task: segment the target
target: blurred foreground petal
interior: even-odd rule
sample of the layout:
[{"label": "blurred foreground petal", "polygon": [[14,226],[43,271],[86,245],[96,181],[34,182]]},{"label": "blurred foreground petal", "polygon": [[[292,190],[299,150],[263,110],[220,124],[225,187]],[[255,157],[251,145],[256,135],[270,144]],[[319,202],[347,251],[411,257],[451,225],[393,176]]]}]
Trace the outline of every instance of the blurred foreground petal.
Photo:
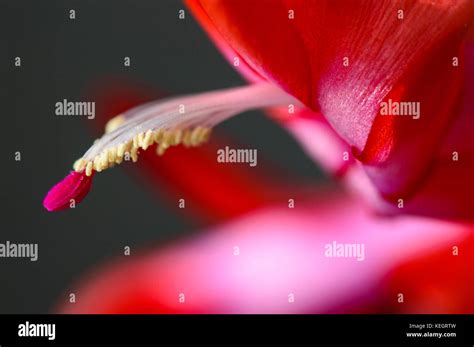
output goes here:
[{"label": "blurred foreground petal", "polygon": [[[453,243],[460,243],[469,234],[469,226],[425,218],[405,217],[390,219],[370,216],[352,199],[328,198],[294,209],[282,208],[270,208],[258,211],[189,240],[118,261],[98,270],[75,290],[77,303],[64,305],[58,310],[69,313],[323,313],[342,307],[346,310],[377,298],[377,288],[388,273],[401,263],[438,250],[450,251]],[[365,245],[363,257],[326,257],[327,245],[332,243]],[[458,283],[462,287],[468,283]]]}]

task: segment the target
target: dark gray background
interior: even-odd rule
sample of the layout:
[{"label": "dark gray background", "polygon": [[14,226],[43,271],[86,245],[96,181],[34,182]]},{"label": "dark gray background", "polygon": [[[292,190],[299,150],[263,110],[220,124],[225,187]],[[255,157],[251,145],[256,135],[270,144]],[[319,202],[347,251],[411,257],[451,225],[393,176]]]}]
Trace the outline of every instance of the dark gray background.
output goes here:
[{"label": "dark gray background", "polygon": [[[241,78],[220,55],[188,12],[186,20],[178,20],[177,13],[184,5],[178,0],[126,1],[102,1],[0,1],[0,86],[2,131],[1,198],[1,221],[0,242],[39,243],[39,260],[0,258],[0,313],[45,313],[60,300],[66,300],[66,290],[82,275],[111,257],[122,254],[124,245],[132,246],[132,250],[184,236],[197,230],[200,225],[179,215],[164,197],[157,199],[155,192],[149,192],[135,179],[119,168],[101,174],[85,203],[73,210],[52,214],[43,209],[41,202],[48,189],[68,172],[72,163],[94,140],[85,117],[59,117],[54,115],[54,104],[62,99],[79,100],[91,82],[110,75],[129,78],[175,94],[197,92],[245,84]],[[289,135],[258,112],[250,112],[221,124],[216,131],[233,135],[243,143],[258,149],[259,158],[274,161],[287,180],[314,181],[323,179],[321,172],[305,155]],[[22,57],[22,68],[14,68],[14,56]],[[132,57],[132,67],[123,66],[123,56]],[[14,162],[15,151],[22,151],[22,162]],[[69,9],[76,9],[76,20],[69,20]]]}]

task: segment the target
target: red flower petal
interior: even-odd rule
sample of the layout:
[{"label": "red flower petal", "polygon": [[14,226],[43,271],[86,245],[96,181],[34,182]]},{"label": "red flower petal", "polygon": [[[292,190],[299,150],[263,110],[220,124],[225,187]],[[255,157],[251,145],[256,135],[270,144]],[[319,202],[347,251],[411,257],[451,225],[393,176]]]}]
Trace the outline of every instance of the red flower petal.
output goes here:
[{"label": "red flower petal", "polygon": [[387,295],[393,297],[398,293],[403,292],[407,301],[402,305],[392,300],[389,306],[385,308],[391,311],[401,313],[436,314],[441,313],[445,314],[474,313],[474,297],[472,289],[474,285],[473,267],[474,263],[473,253],[474,249],[474,234],[471,233],[466,239],[460,242],[456,242],[441,251],[433,252],[425,256],[420,256],[398,266],[392,274],[387,285]]},{"label": "red flower petal", "polygon": [[92,182],[92,176],[87,176],[82,173],[71,171],[72,172],[60,182],[50,189],[43,202],[43,206],[49,211],[60,211],[74,206],[82,201],[89,192]]},{"label": "red flower petal", "polygon": [[[385,187],[390,181],[386,176],[383,166],[366,167],[365,171],[369,174],[371,181],[369,181],[362,176],[361,167],[354,167],[348,178],[352,186],[358,186],[359,191],[373,200],[380,210],[399,213],[404,212],[436,216],[445,218],[472,219],[474,215],[474,187],[472,183],[472,177],[474,177],[474,143],[472,139],[472,132],[474,128],[474,120],[472,116],[474,108],[474,39],[465,46],[465,74],[462,87],[463,93],[462,101],[457,106],[457,116],[449,128],[449,132],[442,137],[442,142],[432,149],[427,149],[426,157],[433,158],[425,174],[421,175],[416,189],[412,190],[411,195],[399,197],[405,199],[403,209],[399,209],[396,205],[389,205],[377,198],[379,193],[375,191],[374,182],[379,191]],[[404,161],[400,160],[402,166]],[[406,160],[410,160],[409,155]],[[423,161],[423,157],[418,160]]]},{"label": "red flower petal", "polygon": [[[198,1],[186,1],[187,6],[190,8],[194,15],[198,20],[200,24],[217,47],[224,56],[234,68],[251,82],[257,82],[265,79],[259,75],[255,70],[246,63],[245,59],[239,55],[217,31],[214,25],[204,9]],[[239,65],[235,65],[235,58],[238,58]]]},{"label": "red flower petal", "polygon": [[[355,155],[361,161],[380,194],[387,200],[408,199],[418,190],[434,165],[442,141],[450,130],[454,120],[459,114],[458,104],[462,97],[462,84],[466,69],[463,47],[467,30],[474,16],[474,2],[470,0],[448,1],[403,1],[379,0],[357,1],[328,0],[308,1],[262,1],[196,0],[207,15],[206,26],[214,25],[215,30],[262,76],[275,82],[297,97],[314,110],[321,111],[336,131],[353,149]],[[379,114],[380,104],[389,99],[400,102],[412,101],[421,103],[421,118],[416,120],[402,116],[383,116]],[[459,57],[459,67],[452,66],[453,57]],[[287,18],[290,10],[294,11],[294,19]],[[190,0],[193,9],[199,6]]]},{"label": "red flower petal", "polygon": [[[398,2],[389,0],[353,1],[258,1],[201,0],[199,2],[218,31],[236,51],[244,57],[247,63],[263,76],[276,82],[312,108],[321,109],[340,133],[355,147],[362,150],[369,134],[380,103],[397,84],[409,69],[427,63],[423,59],[442,43],[450,42],[473,15],[474,5],[471,1],[443,2],[411,1],[403,6]],[[400,8],[404,10],[404,20],[398,19],[397,12]],[[288,19],[288,10],[294,10],[295,20]],[[344,66],[343,61],[345,57],[349,58],[349,66]],[[424,81],[427,86],[432,85],[432,81]]]}]

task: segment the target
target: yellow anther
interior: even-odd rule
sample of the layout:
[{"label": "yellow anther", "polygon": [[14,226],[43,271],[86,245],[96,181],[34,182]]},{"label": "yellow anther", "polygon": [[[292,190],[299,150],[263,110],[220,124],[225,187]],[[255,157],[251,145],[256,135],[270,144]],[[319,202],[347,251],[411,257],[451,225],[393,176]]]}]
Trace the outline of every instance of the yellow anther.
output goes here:
[{"label": "yellow anther", "polygon": [[138,149],[137,147],[133,147],[130,153],[130,155],[132,159],[133,162],[137,162],[138,160]]},{"label": "yellow anther", "polygon": [[156,149],[156,153],[160,156],[162,156],[169,147],[170,146],[163,142],[158,145],[157,145]]},{"label": "yellow anther", "polygon": [[108,166],[108,151],[103,151],[100,156],[100,163],[99,161],[102,170],[106,169]]},{"label": "yellow anther", "polygon": [[113,147],[108,150],[108,162],[110,163],[114,163],[116,161],[117,155],[117,147]]},{"label": "yellow anther", "polygon": [[123,156],[125,152],[125,145],[126,144],[122,143],[118,145],[117,150],[117,157],[123,158]]},{"label": "yellow anther", "polygon": [[180,129],[178,129],[174,131],[173,136],[172,144],[174,145],[178,145],[181,141],[182,137],[182,130]]},{"label": "yellow anther", "polygon": [[90,161],[89,161],[86,166],[85,172],[87,176],[91,176],[93,167],[93,163]]},{"label": "yellow anther", "polygon": [[197,127],[192,131],[190,139],[190,145],[192,146],[196,146],[200,143],[201,131],[202,127]]},{"label": "yellow anther", "polygon": [[168,148],[170,144],[171,144],[173,136],[173,135],[172,131],[168,130],[169,131],[165,131],[163,135],[162,141],[161,141],[162,143],[167,145]]},{"label": "yellow anther", "polygon": [[139,142],[139,138],[138,134],[134,136],[132,140],[132,148],[138,148],[139,145],[138,140]]},{"label": "yellow anther", "polygon": [[154,142],[156,143],[160,143],[163,136],[163,132],[164,133],[162,129],[159,129],[154,132]]},{"label": "yellow anther", "polygon": [[125,152],[130,152],[133,147],[133,142],[132,140],[128,140],[125,144]]},{"label": "yellow anther", "polygon": [[77,160],[76,161],[73,166],[74,170],[78,172],[83,171],[86,165],[85,159],[81,158]]},{"label": "yellow anther", "polygon": [[152,130],[148,130],[145,134],[142,144],[142,147],[145,151],[153,142],[153,132]]},{"label": "yellow anther", "polygon": [[123,115],[119,115],[113,118],[108,121],[105,127],[105,133],[109,133],[113,131],[122,125],[125,121],[125,117]]},{"label": "yellow anther", "polygon": [[136,147],[142,147],[144,142],[145,133],[142,132],[138,134],[138,146]]},{"label": "yellow anther", "polygon": [[211,133],[212,129],[210,128],[204,128],[203,135],[202,133],[202,138],[203,142],[205,142],[209,140]]},{"label": "yellow anther", "polygon": [[93,161],[93,169],[98,172],[102,171],[101,167],[100,166],[100,162],[99,164],[100,159],[99,156],[96,156]]},{"label": "yellow anther", "polygon": [[84,171],[87,176],[91,176],[93,171],[100,172],[117,164],[120,164],[125,159],[130,159],[134,162],[138,162],[139,152],[140,148],[146,149],[155,142],[157,143],[156,148],[156,153],[160,156],[164,154],[169,147],[177,145],[181,143],[187,147],[193,147],[202,143],[208,139],[212,129],[199,126],[192,129],[177,129],[167,130],[159,129],[155,131],[151,130],[137,134],[134,138],[119,144],[115,147],[109,148],[102,151],[93,159],[87,161],[83,158],[78,159],[73,166],[78,173]]},{"label": "yellow anther", "polygon": [[182,142],[184,146],[188,147],[190,144],[191,135],[191,131],[189,130],[185,130],[183,135]]}]

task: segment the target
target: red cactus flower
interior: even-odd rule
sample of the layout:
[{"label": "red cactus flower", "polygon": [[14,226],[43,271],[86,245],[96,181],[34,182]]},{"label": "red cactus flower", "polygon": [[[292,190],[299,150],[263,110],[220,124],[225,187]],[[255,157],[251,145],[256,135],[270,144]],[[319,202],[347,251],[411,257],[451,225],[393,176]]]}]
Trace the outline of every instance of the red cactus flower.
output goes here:
[{"label": "red cactus flower", "polygon": [[[269,201],[260,201],[229,216],[255,210],[248,216],[220,228],[220,232],[146,256],[117,269],[103,272],[83,288],[84,299],[80,305],[62,309],[69,312],[330,312],[347,301],[354,302],[363,297],[365,303],[382,277],[401,264],[416,256],[449,251],[454,243],[472,246],[469,236],[474,209],[472,177],[474,173],[472,131],[474,59],[473,33],[474,1],[418,0],[407,1],[377,0],[356,1],[333,0],[277,1],[187,0],[187,5],[221,51],[251,83],[247,86],[146,103],[126,111],[108,122],[105,134],[76,163],[74,177],[87,177],[129,159],[135,162],[142,150],[154,175],[165,177],[181,164],[165,157],[160,163],[151,158],[148,149],[152,145],[160,156],[171,146],[195,147],[207,141],[213,126],[248,109],[269,108],[271,116],[291,132],[307,152],[383,214],[408,213],[428,216],[432,218],[402,216],[396,219],[365,214],[352,199],[329,203],[327,208],[310,202],[298,213],[276,209],[260,210]],[[328,260],[319,250],[337,236],[350,243],[354,239],[370,248],[369,258],[363,263]],[[70,177],[51,191],[44,203],[49,210],[61,209],[68,198],[81,198],[89,186],[69,187]],[[472,311],[472,300],[462,287],[461,303],[439,306],[441,311]],[[240,242],[248,252],[238,259],[225,252]],[[290,293],[304,299],[291,307],[285,299]],[[263,184],[257,186],[268,191],[278,191],[278,187]],[[456,296],[456,288],[445,288],[450,298]],[[217,171],[213,166],[202,169],[214,176]],[[240,180],[243,193],[251,180]],[[118,286],[131,274],[134,280]],[[183,156],[179,148],[169,155]],[[224,175],[227,182],[236,182],[230,176]],[[184,293],[186,305],[178,300]],[[450,223],[434,218],[450,218]],[[462,258],[471,264],[473,259]]]}]

